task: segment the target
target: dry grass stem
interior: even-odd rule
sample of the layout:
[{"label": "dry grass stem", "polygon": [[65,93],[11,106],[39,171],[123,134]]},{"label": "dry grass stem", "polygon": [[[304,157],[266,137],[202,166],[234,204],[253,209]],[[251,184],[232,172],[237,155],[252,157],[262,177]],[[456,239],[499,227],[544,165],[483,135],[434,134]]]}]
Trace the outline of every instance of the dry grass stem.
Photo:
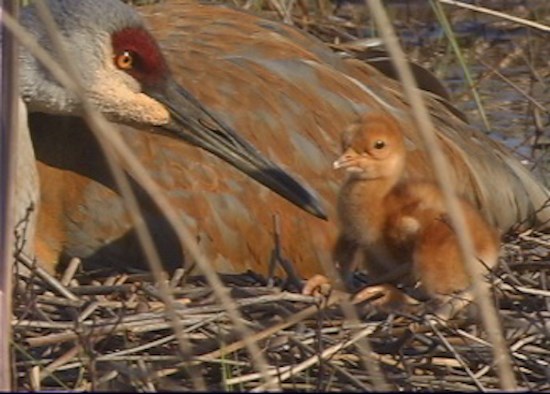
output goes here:
[{"label": "dry grass stem", "polygon": [[[550,364],[550,290],[548,282],[550,250],[549,236],[532,231],[506,236],[499,265],[488,276],[506,347],[495,346],[494,333],[478,325],[480,311],[473,308],[452,320],[433,324],[422,303],[414,314],[396,313],[389,315],[373,308],[368,302],[354,303],[341,285],[325,299],[295,293],[303,283],[292,261],[284,256],[279,216],[273,217],[274,245],[267,277],[256,272],[218,275],[198,249],[196,243],[179,219],[166,198],[116,132],[105,136],[105,119],[90,115],[91,126],[107,149],[123,183],[128,181],[120,167],[148,191],[179,235],[180,243],[199,269],[199,274],[184,266],[169,276],[155,263],[154,248],[150,249],[151,272],[129,271],[125,273],[86,272],[79,259],[74,259],[59,276],[60,281],[40,268],[40,263],[20,254],[19,258],[31,275],[19,277],[13,292],[13,315],[12,374],[15,390],[72,391],[190,391],[202,388],[211,391],[260,391],[268,389],[294,391],[483,391],[517,387],[529,391],[549,392],[548,371]],[[306,10],[303,2],[273,0],[260,5],[271,9],[263,14],[278,20],[285,19],[333,44],[333,48],[353,57],[369,50],[372,41],[361,36],[366,30],[363,16],[341,17],[359,5],[341,4],[333,14],[321,2],[318,10]],[[497,68],[520,98],[533,97],[529,107],[542,113],[547,100],[507,71],[534,50],[530,41],[523,41],[521,50],[511,50]],[[69,89],[81,92],[78,83],[45,53],[8,17],[5,24]],[[503,82],[495,72],[486,72],[483,64],[477,64],[484,74],[478,87],[483,94],[484,83]],[[496,365],[495,352],[509,355],[507,381]],[[546,73],[540,62],[533,61],[526,66],[544,77]],[[274,276],[275,266],[280,263],[287,276],[284,280]],[[371,278],[358,271],[352,280],[364,284]],[[336,279],[340,274],[327,262],[327,274]],[[136,226],[144,225],[137,209],[133,209]],[[538,132],[547,127],[542,119]],[[535,160],[533,156],[522,152],[523,157]],[[411,25],[418,26],[415,14]],[[403,89],[414,90],[407,82]],[[257,7],[250,0],[246,6]]]},{"label": "dry grass stem", "polygon": [[380,1],[376,0],[368,0],[367,4],[370,8],[387,48],[396,68],[412,110],[421,137],[425,145],[438,184],[442,191],[452,225],[455,228],[460,249],[466,263],[467,272],[473,279],[473,290],[475,298],[481,310],[482,321],[494,347],[494,355],[502,385],[503,390],[513,390],[517,387],[497,313],[490,297],[488,285],[483,281],[480,273],[479,264],[474,256],[472,240],[466,226],[465,220],[458,207],[458,199],[449,180],[449,166],[437,142],[433,126],[428,112],[409,66],[406,61],[405,56],[399,45],[391,23]]},{"label": "dry grass stem", "polygon": [[[16,238],[14,232],[16,218],[14,213],[15,201],[15,177],[17,165],[15,151],[17,153],[19,128],[25,126],[19,124],[18,91],[17,83],[18,77],[18,69],[16,65],[17,53],[14,38],[4,26],[0,23],[0,150],[0,307],[0,330],[2,334],[0,340],[0,391],[11,391],[10,343],[11,335],[10,321],[12,301],[12,265]],[[17,15],[18,6],[16,1],[0,1],[0,22],[11,14]]]}]

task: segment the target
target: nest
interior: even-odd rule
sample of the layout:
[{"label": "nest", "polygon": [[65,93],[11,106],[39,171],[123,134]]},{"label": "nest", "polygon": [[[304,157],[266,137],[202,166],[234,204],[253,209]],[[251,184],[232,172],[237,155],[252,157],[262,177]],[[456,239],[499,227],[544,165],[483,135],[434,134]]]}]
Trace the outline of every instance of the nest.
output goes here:
[{"label": "nest", "polygon": [[[19,390],[247,390],[273,388],[296,391],[370,391],[375,389],[475,391],[500,388],[491,346],[478,320],[465,313],[447,323],[434,323],[424,315],[382,314],[366,304],[352,305],[344,302],[327,305],[326,299],[287,291],[282,281],[249,273],[221,277],[242,318],[237,323],[215,297],[203,277],[187,277],[180,269],[169,279],[176,302],[168,310],[158,287],[148,274],[128,274],[102,277],[75,273],[78,263],[75,259],[59,282],[36,268],[15,287],[14,302],[13,340],[15,388]],[[490,279],[514,373],[521,388],[534,391],[550,391],[549,291],[547,282],[550,258],[550,236],[531,233],[521,235],[505,244],[499,266]],[[253,339],[260,351],[256,354],[248,352],[244,338]],[[262,376],[257,357],[265,363]]]},{"label": "nest", "polygon": [[[222,305],[206,279],[178,270],[168,279],[176,302],[166,303],[161,288],[150,275],[143,273],[108,275],[80,271],[78,259],[72,262],[58,281],[26,260],[30,273],[20,277],[14,287],[13,304],[13,390],[110,390],[123,391],[198,390],[235,391],[273,389],[289,391],[361,391],[384,390],[404,391],[423,390],[481,391],[501,388],[491,342],[476,316],[465,312],[449,322],[434,322],[428,314],[386,314],[373,309],[369,302],[358,305],[302,295],[282,279],[264,277],[255,273],[221,276],[227,294],[234,301],[239,317]],[[492,297],[498,311],[515,378],[522,390],[550,391],[550,291],[548,285],[550,262],[550,236],[530,232],[511,237],[503,246],[499,266],[491,273]],[[339,43],[354,40],[365,27],[360,17],[314,19],[313,11],[311,17],[294,18],[294,23],[328,42],[336,49],[357,53],[362,48],[360,39],[350,48]],[[443,56],[445,51],[436,52],[431,45],[423,45],[424,50]],[[535,63],[533,67],[545,75],[546,65]],[[511,62],[520,56],[513,51],[505,58]],[[337,2],[339,11],[344,12],[347,2]]]}]

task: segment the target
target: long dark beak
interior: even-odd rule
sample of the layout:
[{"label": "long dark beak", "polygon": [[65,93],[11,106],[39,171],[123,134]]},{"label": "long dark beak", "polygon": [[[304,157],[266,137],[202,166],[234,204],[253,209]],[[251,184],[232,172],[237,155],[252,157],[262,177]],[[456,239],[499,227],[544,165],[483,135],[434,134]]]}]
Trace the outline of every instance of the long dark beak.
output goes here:
[{"label": "long dark beak", "polygon": [[254,146],[238,135],[235,131],[213,116],[203,107],[201,103],[174,81],[168,78],[161,88],[145,89],[144,92],[159,101],[167,107],[171,115],[171,123],[161,127],[170,135],[202,148],[214,154],[299,207],[319,218],[328,219],[316,197],[290,175],[260,153]]}]

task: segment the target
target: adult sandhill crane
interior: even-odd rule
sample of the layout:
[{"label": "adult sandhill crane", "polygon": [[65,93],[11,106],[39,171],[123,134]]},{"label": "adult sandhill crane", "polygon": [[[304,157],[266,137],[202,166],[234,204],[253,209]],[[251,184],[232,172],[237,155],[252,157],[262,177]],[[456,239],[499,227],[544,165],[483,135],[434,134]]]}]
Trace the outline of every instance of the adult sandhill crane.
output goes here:
[{"label": "adult sandhill crane", "polygon": [[[339,133],[363,113],[376,112],[392,114],[414,149],[408,154],[405,176],[433,177],[400,85],[364,62],[339,57],[320,41],[292,27],[226,8],[175,1],[144,8],[142,12],[153,36],[158,40],[174,77],[196,100],[191,100],[194,110],[175,117],[188,128],[177,130],[190,143],[212,150],[230,162],[233,157],[203,145],[202,134],[228,133],[225,138],[243,146],[236,156],[250,155],[261,170],[266,168],[265,160],[237,137],[233,128],[272,159],[311,184],[326,203],[328,222],[303,212],[204,151],[157,133],[168,113],[173,114],[190,103],[170,102],[162,94],[169,69],[135,11],[117,1],[62,0],[48,1],[64,39],[97,107],[121,125],[121,132],[167,194],[197,238],[199,245],[219,271],[241,271],[248,268],[264,272],[274,245],[272,219],[276,212],[280,217],[282,251],[305,277],[320,271],[322,261],[328,261],[336,234],[335,199],[342,178],[330,168],[339,151]],[[102,154],[78,114],[78,102],[59,86],[24,51],[22,59],[22,93],[31,113],[29,119],[41,181],[41,209],[37,234],[37,253],[41,259],[52,266],[66,256],[78,256],[91,263],[109,264],[138,262],[141,257],[129,218],[108,172]],[[549,228],[550,207],[542,208],[550,194],[509,151],[457,117],[429,93],[425,94],[442,147],[452,166],[451,178],[459,192],[479,208],[487,220],[505,232],[519,222]],[[182,255],[169,228],[142,191],[135,187],[166,264],[181,264]],[[277,176],[243,170],[303,207],[305,192],[288,190]],[[161,114],[159,120],[144,108],[124,113],[116,105],[120,98],[130,103],[138,96]],[[22,22],[49,47],[32,7],[23,12]],[[207,110],[217,122],[214,133],[196,117],[206,117]],[[117,87],[125,87],[126,94],[118,94]],[[178,91],[170,88],[165,93]]]},{"label": "adult sandhill crane", "polygon": [[[294,179],[275,165],[229,127],[212,116],[196,99],[174,82],[163,57],[155,41],[145,29],[139,17],[131,8],[116,1],[49,1],[49,6],[69,49],[71,58],[80,60],[78,69],[92,102],[110,119],[133,124],[158,126],[155,131],[169,134],[212,152],[297,205],[317,216],[324,217],[322,210],[314,197]],[[21,94],[31,112],[61,115],[65,117],[82,115],[82,104],[75,94],[67,90],[49,74],[27,50],[23,48],[20,59],[21,67]],[[22,14],[21,21],[46,49],[52,50],[46,30],[37,15],[35,8],[31,6]],[[59,146],[62,150],[70,150],[74,146],[65,143]],[[48,203],[44,204],[44,217],[48,217]]]}]

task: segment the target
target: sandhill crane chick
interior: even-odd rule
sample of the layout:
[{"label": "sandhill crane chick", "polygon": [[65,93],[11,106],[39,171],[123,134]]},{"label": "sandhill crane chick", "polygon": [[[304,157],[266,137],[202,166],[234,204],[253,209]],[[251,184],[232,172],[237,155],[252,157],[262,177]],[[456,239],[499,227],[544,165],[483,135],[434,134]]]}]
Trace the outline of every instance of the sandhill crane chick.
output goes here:
[{"label": "sandhill crane chick", "polygon": [[[442,317],[449,317],[472,299],[467,290],[471,282],[459,249],[456,235],[449,222],[442,194],[435,184],[422,180],[404,180],[403,175],[407,150],[405,141],[397,123],[388,115],[366,115],[359,123],[352,125],[342,135],[343,153],[334,163],[334,169],[345,169],[349,175],[339,193],[338,210],[340,221],[340,232],[333,256],[347,276],[353,268],[353,257],[358,251],[363,253],[365,267],[375,277],[381,278],[392,271],[405,272],[405,278],[419,280],[423,288],[429,296],[440,301],[448,300],[455,292],[463,292],[460,303],[439,312]],[[460,199],[460,206],[472,238],[477,259],[487,267],[494,267],[498,258],[499,241],[495,230],[488,225],[479,212],[464,199]]]}]

